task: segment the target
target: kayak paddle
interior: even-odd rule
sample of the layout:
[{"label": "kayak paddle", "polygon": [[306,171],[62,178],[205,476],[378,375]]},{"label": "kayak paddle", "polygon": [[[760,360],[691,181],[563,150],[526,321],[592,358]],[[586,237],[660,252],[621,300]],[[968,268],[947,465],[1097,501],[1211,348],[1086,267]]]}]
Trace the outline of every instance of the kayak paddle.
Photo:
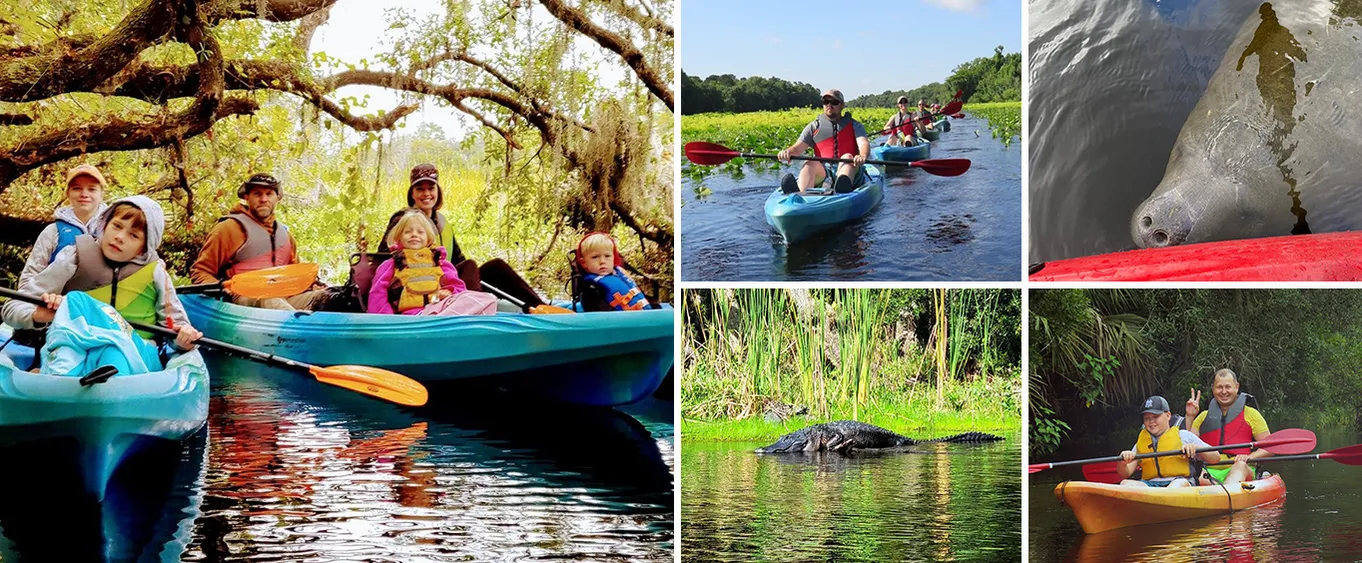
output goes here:
[{"label": "kayak paddle", "polygon": [[190,294],[224,290],[236,295],[259,299],[284,298],[300,294],[310,289],[317,279],[318,273],[318,264],[299,263],[257,270],[237,275],[228,280],[212,283],[188,285],[175,288],[177,293]]},{"label": "kayak paddle", "polygon": [[519,307],[525,312],[529,314],[575,314],[575,311],[553,305],[545,304],[537,305],[532,307],[523,301],[518,299],[499,289],[484,282],[480,282],[481,287],[488,290],[500,298],[504,299]]},{"label": "kayak paddle", "polygon": [[[1264,462],[1302,460],[1331,459],[1346,465],[1362,465],[1362,444],[1359,444],[1316,454],[1288,455],[1260,458],[1250,461],[1255,464]],[[1234,460],[1225,460],[1220,462],[1207,465],[1232,465]]]},{"label": "kayak paddle", "polygon": [[907,123],[892,127],[876,132],[873,136],[884,135],[889,133],[912,125],[912,121],[923,122],[929,123],[934,120],[934,117],[940,115],[949,115],[959,113],[963,107],[963,103],[959,101],[953,101],[942,108],[939,113],[931,113],[915,119]]},{"label": "kayak paddle", "polygon": [[[746,153],[738,152],[718,144],[697,141],[685,144],[684,152],[688,160],[698,165],[719,165],[738,157],[778,159],[777,155]],[[864,163],[886,166],[913,167],[921,168],[928,173],[940,176],[957,176],[967,172],[972,162],[967,159],[932,159],[909,162],[893,162],[867,159]],[[851,159],[821,157],[797,156],[791,155],[790,160],[809,160],[823,162],[854,162]]]},{"label": "kayak paddle", "polygon": [[[1308,430],[1298,429],[1285,429],[1269,435],[1264,441],[1227,445],[1201,449],[1198,451],[1215,451],[1256,446],[1283,455],[1304,453],[1314,448],[1316,441],[1314,433]],[[1028,465],[1028,473],[1032,474],[1056,467],[1083,464],[1098,464],[1104,462],[1121,462],[1121,455],[1075,460],[1032,464]],[[1137,455],[1136,459],[1180,454],[1181,450],[1170,450],[1166,452],[1157,452]]]},{"label": "kayak paddle", "polygon": [[[253,360],[309,373],[320,382],[340,387],[399,404],[411,406],[422,406],[428,401],[428,392],[420,383],[403,375],[379,368],[353,365],[322,367],[300,362],[204,337],[196,341],[197,344],[240,355]],[[0,287],[0,296],[21,300],[40,306],[47,306],[41,297]],[[157,325],[128,322],[131,326],[139,330],[160,334],[172,339],[179,335],[177,331]]]}]

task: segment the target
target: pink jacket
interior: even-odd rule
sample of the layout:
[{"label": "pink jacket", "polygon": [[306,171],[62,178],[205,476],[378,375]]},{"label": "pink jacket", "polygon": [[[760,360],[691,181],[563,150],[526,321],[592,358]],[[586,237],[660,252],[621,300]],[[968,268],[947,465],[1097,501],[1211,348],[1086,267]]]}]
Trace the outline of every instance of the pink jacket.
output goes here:
[{"label": "pink jacket", "polygon": [[[368,313],[385,314],[394,314],[393,308],[388,298],[388,293],[393,280],[394,268],[394,261],[390,258],[382,263],[376,271],[369,293],[367,307]],[[436,247],[434,253],[444,274],[441,286],[455,294],[463,292],[467,290],[465,283],[459,278],[456,268],[446,258],[446,250],[442,247]],[[413,315],[418,314],[422,308],[414,308],[402,313]],[[393,252],[400,252],[400,248],[394,247]]]}]

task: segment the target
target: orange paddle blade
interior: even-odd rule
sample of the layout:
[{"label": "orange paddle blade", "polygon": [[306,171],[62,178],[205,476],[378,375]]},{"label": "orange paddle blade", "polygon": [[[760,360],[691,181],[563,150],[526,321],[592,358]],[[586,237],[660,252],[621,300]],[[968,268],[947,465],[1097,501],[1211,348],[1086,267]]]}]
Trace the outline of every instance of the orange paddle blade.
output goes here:
[{"label": "orange paddle blade", "polygon": [[528,312],[531,314],[576,314],[576,311],[548,304],[534,306],[529,308]]},{"label": "orange paddle blade", "polygon": [[258,270],[238,275],[223,283],[223,288],[232,293],[240,296],[261,299],[290,297],[309,290],[318,277],[318,264],[300,263]]},{"label": "orange paddle blade", "polygon": [[398,373],[370,366],[344,365],[327,367],[313,366],[308,370],[318,381],[355,391],[402,405],[413,406],[423,406],[428,400],[428,390],[418,382]]}]

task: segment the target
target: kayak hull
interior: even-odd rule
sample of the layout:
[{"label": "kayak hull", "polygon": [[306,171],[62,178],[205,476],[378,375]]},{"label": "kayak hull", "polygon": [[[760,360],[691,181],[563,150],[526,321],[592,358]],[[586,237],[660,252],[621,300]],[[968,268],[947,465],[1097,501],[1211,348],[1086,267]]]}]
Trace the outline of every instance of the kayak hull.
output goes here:
[{"label": "kayak hull", "polygon": [[214,338],[277,356],[318,365],[367,365],[391,370],[425,383],[489,377],[548,400],[595,406],[615,406],[635,402],[655,392],[672,364],[674,314],[672,309],[551,315],[506,314],[467,316],[422,316],[324,312],[306,313],[249,308],[198,295],[183,295],[182,300],[193,325]]},{"label": "kayak hull", "polygon": [[918,145],[910,147],[881,145],[873,148],[870,154],[871,160],[877,160],[901,162],[909,162],[922,160],[930,158],[930,152],[931,146],[930,142],[923,141]]},{"label": "kayak hull", "polygon": [[918,132],[920,137],[927,139],[929,141],[935,141],[939,140],[942,130],[940,129],[922,129]]},{"label": "kayak hull", "polygon": [[951,129],[951,125],[948,120],[943,118],[942,120],[936,122],[936,127],[943,132],[949,132]]},{"label": "kayak hull", "polygon": [[1269,478],[1241,483],[1238,491],[1231,488],[1229,492],[1219,486],[1204,486],[1177,488],[1160,488],[1130,487],[1101,483],[1069,481],[1060,483],[1054,490],[1055,497],[1071,509],[1086,533],[1093,534],[1124,527],[1183,520],[1229,513],[1272,502],[1285,495],[1285,486],[1280,476],[1273,475]]},{"label": "kayak hull", "polygon": [[1358,281],[1362,279],[1362,231],[1297,235],[1215,242],[1119,252],[1089,257],[1052,261],[1032,266],[1030,280],[1038,282],[1061,281]]},{"label": "kayak hull", "polygon": [[784,194],[777,188],[766,200],[764,208],[767,223],[783,236],[788,244],[806,239],[815,234],[861,218],[870,212],[883,198],[884,177],[881,171],[873,165],[866,165],[864,169],[868,178],[863,185],[849,193],[820,196],[809,196],[797,194]]},{"label": "kayak hull", "polygon": [[208,411],[209,387],[208,372],[202,356],[196,351],[174,357],[168,362],[165,370],[143,374],[117,375],[103,383],[82,387],[78,377],[32,373],[18,369],[9,355],[26,352],[12,342],[0,356],[0,451],[8,452],[5,457],[24,451],[40,451],[43,465],[73,469],[85,490],[97,500],[103,500],[107,485],[115,470],[128,458],[158,442],[179,442],[205,425]]}]

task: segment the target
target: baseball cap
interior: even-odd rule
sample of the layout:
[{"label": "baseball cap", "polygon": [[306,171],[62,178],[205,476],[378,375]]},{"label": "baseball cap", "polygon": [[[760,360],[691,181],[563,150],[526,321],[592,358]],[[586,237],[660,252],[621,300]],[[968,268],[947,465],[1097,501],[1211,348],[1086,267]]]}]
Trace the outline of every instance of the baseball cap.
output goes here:
[{"label": "baseball cap", "polygon": [[245,198],[251,186],[260,186],[272,188],[282,197],[282,191],[279,185],[279,180],[267,173],[256,173],[240,186],[237,194],[239,198]]},{"label": "baseball cap", "polygon": [[420,164],[412,168],[410,172],[410,178],[411,182],[409,187],[413,186],[422,181],[430,181],[434,183],[438,186],[438,170],[436,166],[432,164],[427,163],[425,164]]},{"label": "baseball cap", "polygon": [[68,171],[65,182],[69,185],[72,180],[77,177],[82,175],[86,175],[95,179],[101,187],[107,187],[106,180],[100,172],[95,166],[87,164],[83,164],[72,168]]},{"label": "baseball cap", "polygon": [[909,103],[909,99],[905,96],[899,96],[896,103]]},{"label": "baseball cap", "polygon": [[1165,412],[1170,412],[1169,406],[1166,400],[1163,397],[1155,395],[1148,398],[1144,403],[1142,413],[1161,414]]},{"label": "baseball cap", "polygon": [[832,97],[836,99],[840,102],[845,102],[843,95],[840,90],[834,89],[829,89],[824,91],[821,95],[821,97]]}]

